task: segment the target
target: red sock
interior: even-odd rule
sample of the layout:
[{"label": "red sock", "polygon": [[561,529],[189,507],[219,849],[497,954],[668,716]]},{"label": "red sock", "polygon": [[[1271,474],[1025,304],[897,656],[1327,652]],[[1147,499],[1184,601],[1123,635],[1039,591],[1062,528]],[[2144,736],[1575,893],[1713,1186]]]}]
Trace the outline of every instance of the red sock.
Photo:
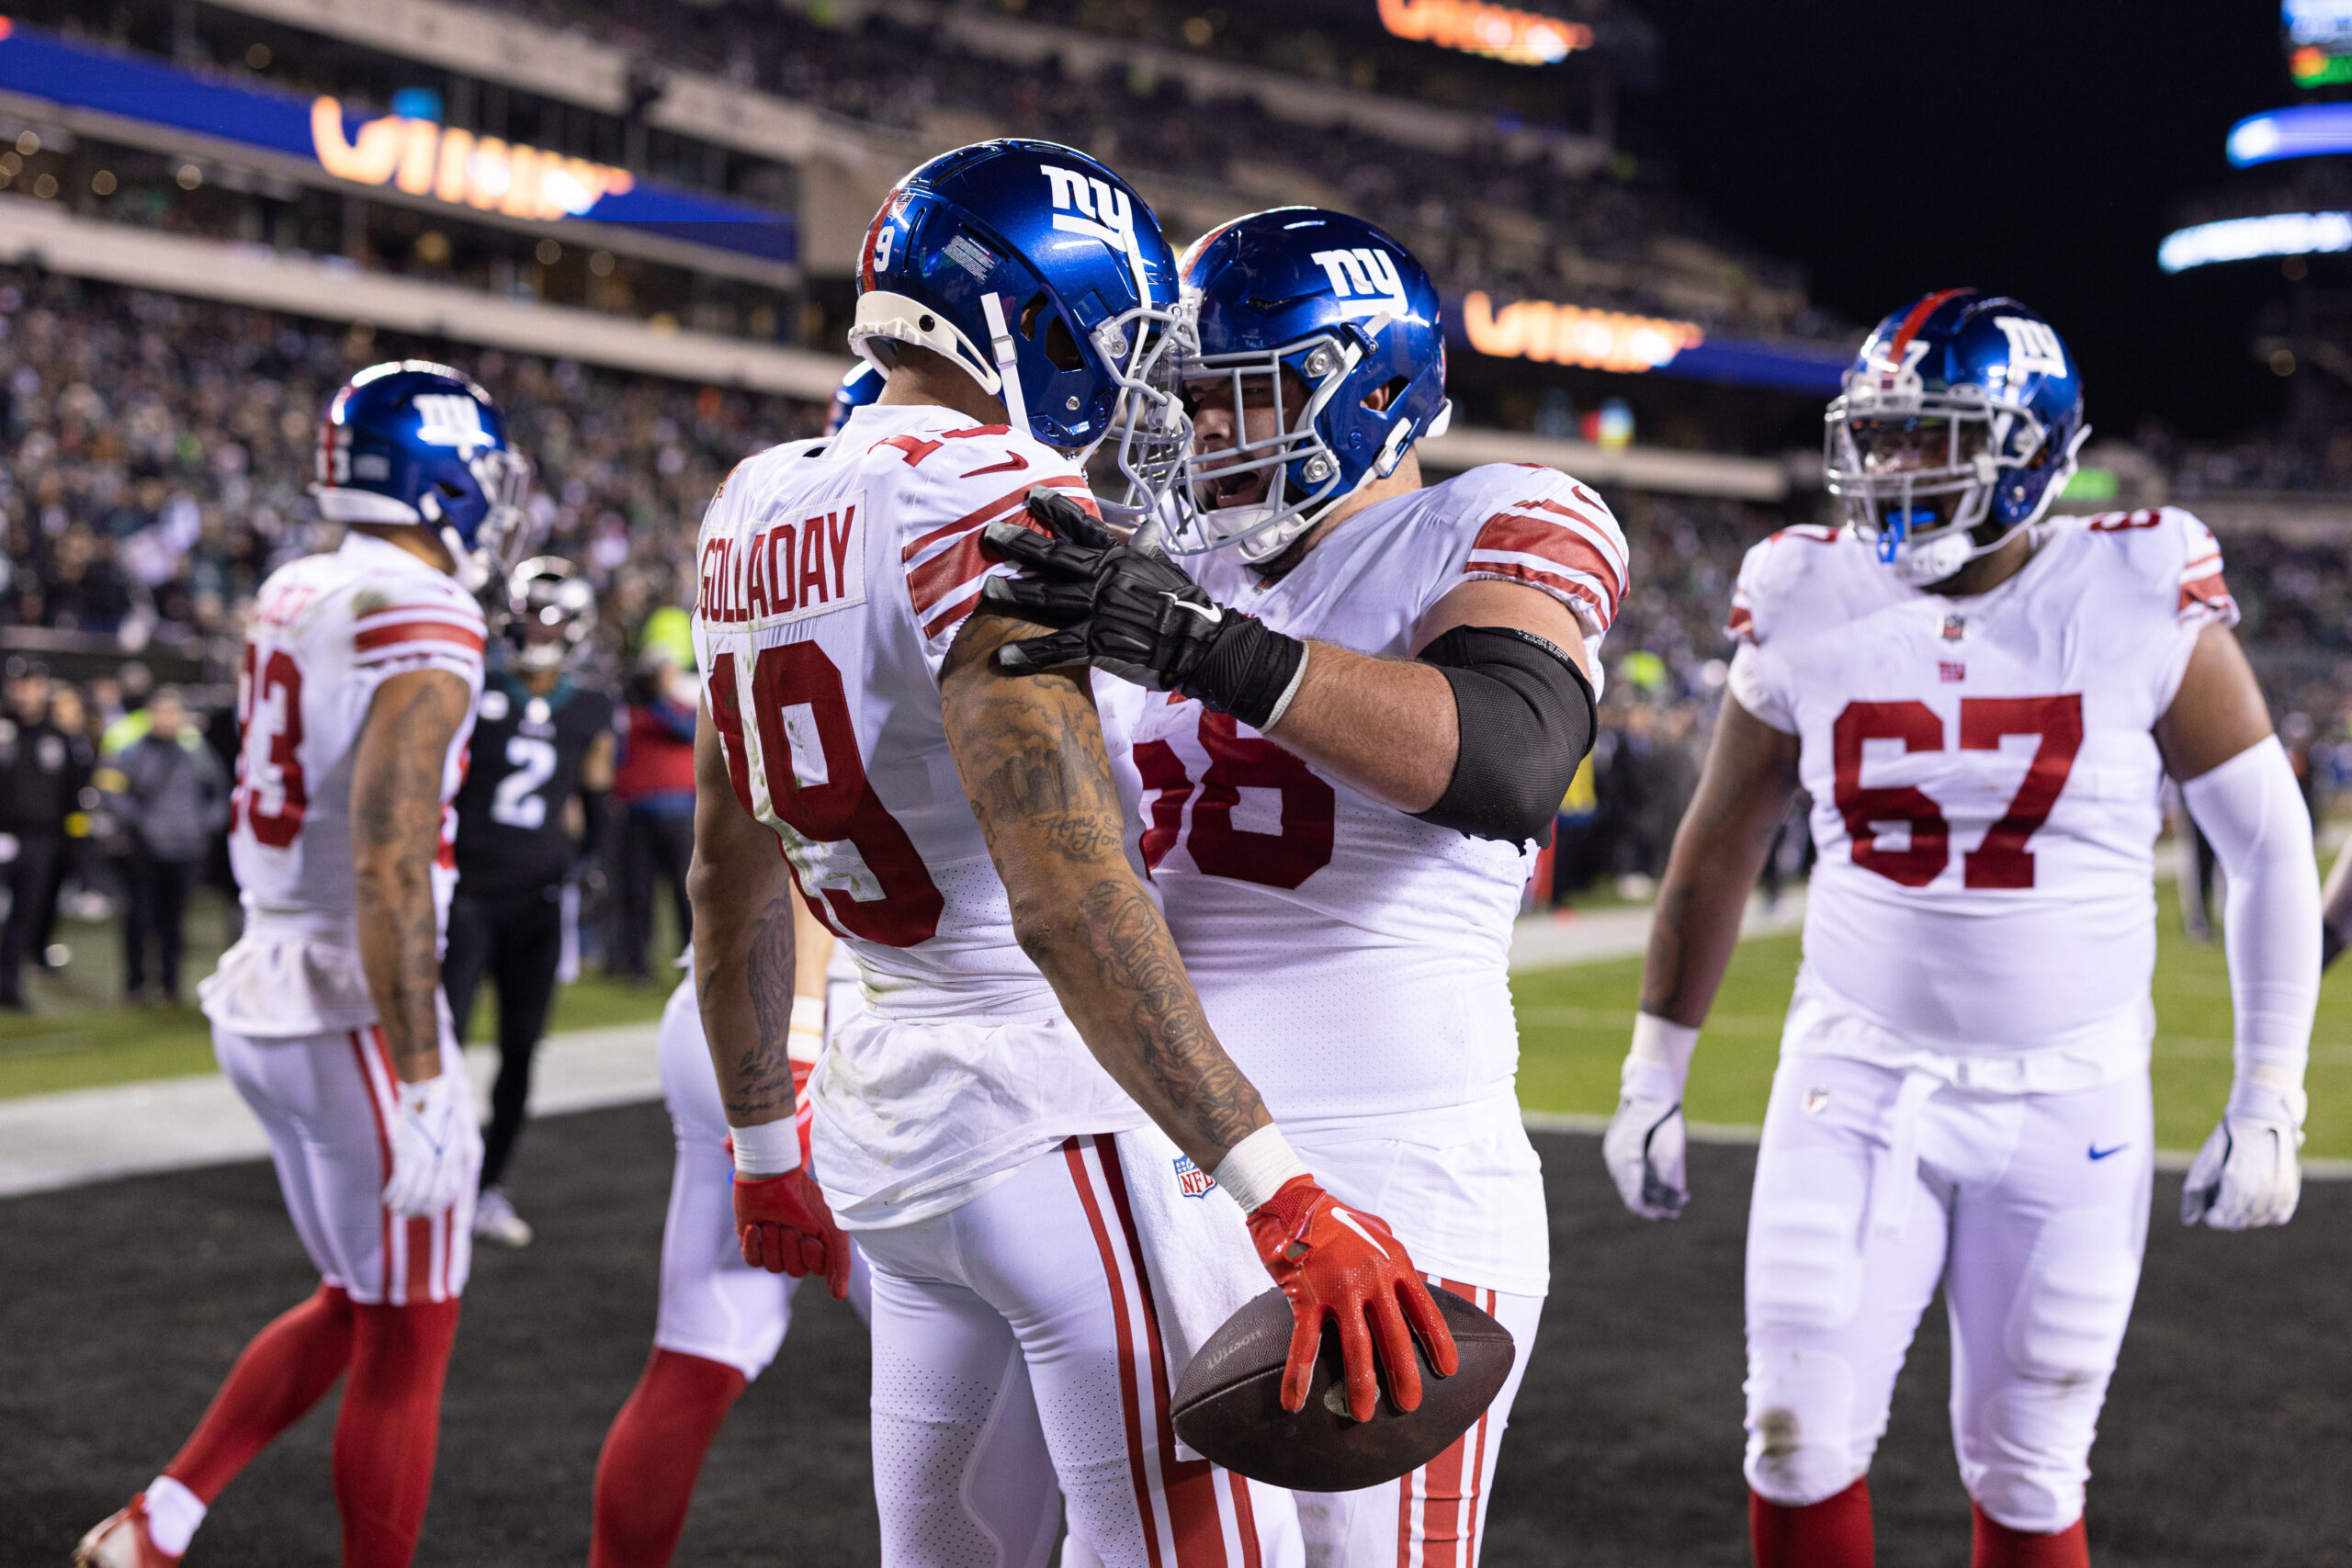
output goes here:
[{"label": "red sock", "polygon": [[343,1290],[322,1283],[314,1294],[266,1326],[243,1351],[192,1435],[163,1472],[209,1505],[261,1449],[313,1406],[343,1372],[351,1356],[354,1334],[353,1306]]},{"label": "red sock", "polygon": [[2089,1560],[2085,1522],[2080,1518],[2055,1534],[2036,1534],[2013,1529],[1990,1517],[1982,1507],[1972,1502],[1973,1523],[1972,1568],[2088,1568]]},{"label": "red sock", "polygon": [[333,1474],[343,1534],[345,1568],[408,1568],[428,1503],[435,1461],[442,1390],[461,1303],[453,1301],[354,1307],[357,1322],[350,1372],[334,1442]]},{"label": "red sock", "polygon": [[1804,1506],[1788,1506],[1773,1503],[1751,1490],[1749,1514],[1754,1568],[1871,1568],[1874,1562],[1874,1537],[1866,1476],[1829,1498]]},{"label": "red sock", "polygon": [[607,1435],[595,1472],[589,1568],[667,1568],[682,1532],[698,1472],[710,1443],[748,1380],[733,1366],[657,1348]]}]

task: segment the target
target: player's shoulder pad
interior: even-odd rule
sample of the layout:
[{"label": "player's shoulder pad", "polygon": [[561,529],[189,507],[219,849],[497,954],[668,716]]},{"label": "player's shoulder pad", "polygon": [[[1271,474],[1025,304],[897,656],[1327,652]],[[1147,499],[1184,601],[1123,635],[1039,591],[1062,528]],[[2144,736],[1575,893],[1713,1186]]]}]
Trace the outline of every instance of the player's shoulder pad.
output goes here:
[{"label": "player's shoulder pad", "polygon": [[1858,542],[1840,525],[1800,525],[1780,529],[1747,549],[1737,576],[1725,632],[1735,639],[1760,646],[1775,626],[1782,623],[1788,605],[1804,594],[1808,585],[1823,573],[1844,565],[1844,552],[1858,547]]},{"label": "player's shoulder pad", "polygon": [[1525,582],[1566,602],[1594,636],[1606,631],[1630,582],[1629,550],[1623,533],[1608,506],[1592,488],[1564,472],[1536,464],[1481,465],[1437,486],[1429,515],[1454,533],[1466,556],[1462,570],[1465,576]]},{"label": "player's shoulder pad", "polygon": [[944,528],[959,532],[1023,511],[1029,490],[1041,486],[1065,491],[1091,512],[1096,508],[1084,476],[1072,458],[1005,424],[978,423],[957,412],[941,407],[917,426],[872,441],[858,461],[893,496],[894,521],[910,541]]},{"label": "player's shoulder pad", "polygon": [[2094,563],[2101,571],[2120,571],[2184,621],[2216,619],[2233,625],[2238,613],[2224,582],[2222,552],[2218,539],[2203,522],[2183,507],[2165,506],[2052,519],[2048,525],[2059,537],[2079,539],[2080,547],[2109,558]]}]

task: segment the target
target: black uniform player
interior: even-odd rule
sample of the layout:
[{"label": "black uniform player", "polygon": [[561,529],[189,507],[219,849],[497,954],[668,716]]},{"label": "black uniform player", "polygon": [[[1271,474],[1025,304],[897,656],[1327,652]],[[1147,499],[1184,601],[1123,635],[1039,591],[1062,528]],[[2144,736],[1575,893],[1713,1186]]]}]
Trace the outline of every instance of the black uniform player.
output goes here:
[{"label": "black uniform player", "polygon": [[568,810],[576,794],[586,807],[577,821],[594,822],[612,778],[614,704],[608,694],[576,680],[570,670],[594,623],[594,592],[565,560],[543,556],[517,566],[509,580],[511,648],[503,669],[492,676],[481,701],[465,782],[456,799],[458,884],[450,911],[442,980],[461,1032],[485,971],[496,984],[501,1064],[494,1086],[474,1227],[476,1235],[511,1246],[527,1245],[532,1233],[502,1191],[503,1171],[522,1127],[534,1050],[543,1033],[566,942],[563,884],[580,850]]}]

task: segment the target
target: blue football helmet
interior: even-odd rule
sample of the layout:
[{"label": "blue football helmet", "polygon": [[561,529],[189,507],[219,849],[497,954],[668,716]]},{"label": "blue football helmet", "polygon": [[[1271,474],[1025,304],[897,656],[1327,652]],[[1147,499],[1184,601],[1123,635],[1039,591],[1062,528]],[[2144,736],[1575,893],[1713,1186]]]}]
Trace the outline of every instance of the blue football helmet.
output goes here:
[{"label": "blue football helmet", "polygon": [[829,437],[837,434],[857,408],[869,405],[876,400],[887,384],[887,378],[878,367],[870,362],[862,360],[844,376],[835,391],[830,406],[824,434]]},{"label": "blue football helmet", "polygon": [[[1233,544],[1251,564],[1272,558],[1362,485],[1392,474],[1416,440],[1442,434],[1451,419],[1438,292],[1424,270],[1400,243],[1369,222],[1336,211],[1293,206],[1249,215],[1210,231],[1187,250],[1182,264],[1187,304],[1194,312],[1198,348],[1178,367],[1191,408],[1230,398],[1235,443],[1186,456],[1186,500],[1169,527],[1167,549],[1186,554]],[[1274,434],[1250,441],[1241,422],[1254,384],[1257,405],[1274,410]]]},{"label": "blue football helmet", "polygon": [[2013,299],[1970,289],[1948,289],[1927,295],[1888,317],[1871,333],[1826,413],[1826,487],[1841,501],[1848,522],[1903,581],[1918,587],[1942,581],[2038,520],[2064,489],[2090,429],[2083,422],[2082,380],[2072,354],[2047,321]]},{"label": "blue football helmet", "polygon": [[899,343],[919,345],[951,360],[1005,404],[1014,426],[1067,453],[1089,454],[1115,433],[1117,466],[1131,485],[1126,514],[1154,510],[1172,488],[1190,434],[1172,379],[1170,350],[1180,331],[1175,257],[1142,197],[1108,168],[1080,152],[1041,141],[999,140],[977,143],[937,157],[906,175],[888,197],[865,237],[851,347],[888,374]]},{"label": "blue football helmet", "polygon": [[509,443],[503,416],[486,390],[460,372],[435,363],[411,360],[379,364],[359,372],[334,395],[322,420],[313,492],[322,517],[343,523],[420,525],[434,528],[459,565],[458,578],[478,593],[503,584],[508,563],[526,551],[529,526],[524,504],[532,477],[529,464]]}]

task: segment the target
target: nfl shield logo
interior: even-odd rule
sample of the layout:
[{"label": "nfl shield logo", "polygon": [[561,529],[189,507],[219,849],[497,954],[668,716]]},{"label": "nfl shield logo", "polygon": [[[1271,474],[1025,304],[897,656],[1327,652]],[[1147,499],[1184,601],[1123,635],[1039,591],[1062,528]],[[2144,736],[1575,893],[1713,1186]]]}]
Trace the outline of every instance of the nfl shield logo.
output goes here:
[{"label": "nfl shield logo", "polygon": [[1179,1188],[1184,1196],[1196,1199],[1204,1198],[1216,1186],[1215,1180],[1208,1173],[1202,1171],[1190,1157],[1180,1154],[1175,1158],[1173,1164]]},{"label": "nfl shield logo", "polygon": [[1966,632],[1966,619],[1960,615],[1948,613],[1943,616],[1940,631],[1942,640],[1956,643],[1963,639]]}]

